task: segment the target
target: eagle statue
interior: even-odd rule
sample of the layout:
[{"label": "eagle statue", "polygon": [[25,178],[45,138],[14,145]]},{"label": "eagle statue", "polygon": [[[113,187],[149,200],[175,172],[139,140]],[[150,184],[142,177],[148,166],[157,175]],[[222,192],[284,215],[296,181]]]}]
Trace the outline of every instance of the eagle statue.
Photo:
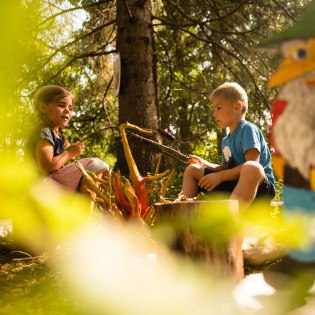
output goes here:
[{"label": "eagle statue", "polygon": [[[269,80],[269,88],[281,87],[280,91],[274,100],[272,112],[272,124],[270,136],[270,143],[274,151],[273,160],[273,166],[276,174],[283,179],[284,214],[298,211],[315,217],[315,21],[315,1],[312,0],[295,24],[289,28],[260,43],[262,47],[277,49],[281,54],[283,59],[279,67]],[[315,262],[315,242],[309,246],[289,253],[289,257],[299,262]]]}]

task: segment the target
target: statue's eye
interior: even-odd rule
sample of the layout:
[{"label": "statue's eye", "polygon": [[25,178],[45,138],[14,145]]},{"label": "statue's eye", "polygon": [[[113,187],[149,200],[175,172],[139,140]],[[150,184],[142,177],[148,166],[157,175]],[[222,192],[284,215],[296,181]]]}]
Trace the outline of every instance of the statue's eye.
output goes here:
[{"label": "statue's eye", "polygon": [[306,58],[307,56],[307,51],[305,49],[299,48],[301,49],[297,49],[294,53],[294,59],[297,60],[302,60]]}]

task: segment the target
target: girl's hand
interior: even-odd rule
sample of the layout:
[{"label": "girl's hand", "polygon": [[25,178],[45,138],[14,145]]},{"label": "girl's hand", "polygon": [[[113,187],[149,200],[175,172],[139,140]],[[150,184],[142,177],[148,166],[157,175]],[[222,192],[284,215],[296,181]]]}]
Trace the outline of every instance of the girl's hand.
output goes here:
[{"label": "girl's hand", "polygon": [[65,138],[64,143],[64,148],[67,149],[70,145],[70,143],[67,138],[66,140]]},{"label": "girl's hand", "polygon": [[198,185],[201,188],[207,191],[211,191],[222,182],[223,179],[222,176],[221,172],[218,172],[214,173],[208,174],[204,176],[199,180]]},{"label": "girl's hand", "polygon": [[68,148],[66,149],[70,154],[73,158],[74,157],[81,155],[83,150],[85,147],[84,143],[82,142],[77,142],[73,144],[68,146]]},{"label": "girl's hand", "polygon": [[187,159],[187,164],[189,165],[194,164],[198,164],[203,165],[203,159],[202,159],[199,157],[195,155],[190,154],[189,157],[188,161]]}]

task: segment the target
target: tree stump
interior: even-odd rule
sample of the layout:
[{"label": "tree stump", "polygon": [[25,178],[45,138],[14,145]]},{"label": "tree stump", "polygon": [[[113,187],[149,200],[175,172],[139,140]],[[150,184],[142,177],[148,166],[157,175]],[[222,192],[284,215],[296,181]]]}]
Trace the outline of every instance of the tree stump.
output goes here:
[{"label": "tree stump", "polygon": [[[217,201],[190,201],[169,203],[169,204],[158,203],[154,205],[156,217],[156,227],[166,224],[176,231],[176,236],[171,245],[171,249],[199,263],[216,278],[238,281],[244,277],[244,272],[242,246],[242,237],[235,234],[228,239],[222,240],[222,235],[227,235],[226,231],[231,228],[231,221],[238,222],[238,205],[237,201],[225,200]],[[222,208],[230,217],[230,219],[217,216],[214,212],[213,221],[201,225],[202,232],[207,234],[211,237],[200,237],[198,230],[198,225],[194,226],[195,218],[204,220],[203,211],[214,211],[218,211],[222,212]],[[211,215],[205,219],[211,221]],[[209,224],[211,231],[206,231]]]}]

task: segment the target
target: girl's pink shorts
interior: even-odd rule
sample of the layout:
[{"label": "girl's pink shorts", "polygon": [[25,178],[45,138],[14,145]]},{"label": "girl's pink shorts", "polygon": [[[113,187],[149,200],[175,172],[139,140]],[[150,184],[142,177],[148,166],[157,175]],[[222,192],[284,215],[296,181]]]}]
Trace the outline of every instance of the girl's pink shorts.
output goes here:
[{"label": "girl's pink shorts", "polygon": [[[51,178],[66,188],[71,189],[69,190],[77,191],[81,182],[82,178],[82,173],[74,163],[72,163],[52,173],[49,178]],[[94,173],[97,173],[104,169],[110,170],[108,164],[97,158],[86,158],[78,160],[78,161],[85,169]]]}]

